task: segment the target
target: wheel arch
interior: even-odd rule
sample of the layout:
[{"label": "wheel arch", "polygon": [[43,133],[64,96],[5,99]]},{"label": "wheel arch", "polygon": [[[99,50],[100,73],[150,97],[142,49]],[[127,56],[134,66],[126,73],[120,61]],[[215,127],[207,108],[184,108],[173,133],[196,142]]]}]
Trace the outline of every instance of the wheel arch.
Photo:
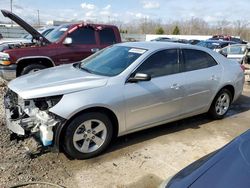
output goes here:
[{"label": "wheel arch", "polygon": [[229,90],[232,96],[232,100],[231,103],[234,99],[235,93],[235,89],[233,85],[229,84],[224,86],[217,92],[216,96],[222,89],[226,89]]},{"label": "wheel arch", "polygon": [[25,67],[31,64],[38,64],[45,65],[47,68],[55,66],[55,64],[53,60],[49,57],[45,56],[31,56],[29,57],[25,57],[18,59],[16,63],[17,65],[17,71],[16,73],[17,77],[20,76],[23,69]]},{"label": "wheel arch", "polygon": [[219,92],[223,89],[225,89],[229,90],[232,96],[232,101],[230,102],[233,102],[235,93],[235,89],[233,85],[232,84],[229,84],[225,85],[219,89],[215,95],[213,97],[210,103],[209,108],[209,110],[214,101]]}]

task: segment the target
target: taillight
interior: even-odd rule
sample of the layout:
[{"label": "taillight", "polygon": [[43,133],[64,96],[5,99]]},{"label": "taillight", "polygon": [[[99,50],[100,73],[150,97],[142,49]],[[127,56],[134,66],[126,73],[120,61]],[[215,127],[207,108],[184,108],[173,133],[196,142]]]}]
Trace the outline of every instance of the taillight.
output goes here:
[{"label": "taillight", "polygon": [[245,72],[245,68],[246,69],[244,65],[240,65],[240,66],[243,71],[244,72]]}]

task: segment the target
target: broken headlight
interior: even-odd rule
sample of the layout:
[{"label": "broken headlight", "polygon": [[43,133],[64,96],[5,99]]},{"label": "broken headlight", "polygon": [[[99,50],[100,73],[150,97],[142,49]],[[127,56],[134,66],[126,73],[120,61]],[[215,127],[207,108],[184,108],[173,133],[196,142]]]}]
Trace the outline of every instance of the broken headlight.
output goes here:
[{"label": "broken headlight", "polygon": [[[59,96],[55,96],[42,98],[35,99],[33,100],[36,107],[40,109],[38,110],[45,111],[43,110],[48,110],[50,108],[54,106],[62,99],[63,95],[57,95]],[[26,103],[30,102],[31,101],[26,101]],[[25,104],[28,105],[30,104]]]}]

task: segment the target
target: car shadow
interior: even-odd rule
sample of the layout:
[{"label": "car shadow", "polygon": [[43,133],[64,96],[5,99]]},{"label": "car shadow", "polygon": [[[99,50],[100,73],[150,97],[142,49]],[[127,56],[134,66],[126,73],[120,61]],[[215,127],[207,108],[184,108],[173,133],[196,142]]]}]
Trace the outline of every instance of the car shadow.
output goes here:
[{"label": "car shadow", "polygon": [[[151,128],[123,136],[116,138],[108,148],[106,152],[107,153],[108,153],[136,144],[159,137],[163,135],[165,135],[177,132],[182,130],[189,129],[198,129],[202,126],[205,125],[210,122],[215,121],[210,118],[208,114],[203,114],[169,123],[161,125]],[[244,112],[250,110],[250,97],[246,96],[247,95],[242,95],[236,102],[232,104],[225,118],[239,114]]]}]

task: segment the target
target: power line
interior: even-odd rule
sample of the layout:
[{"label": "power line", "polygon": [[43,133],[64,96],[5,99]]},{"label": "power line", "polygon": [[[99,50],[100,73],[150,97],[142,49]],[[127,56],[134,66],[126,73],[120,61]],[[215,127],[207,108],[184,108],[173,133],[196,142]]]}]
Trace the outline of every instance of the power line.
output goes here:
[{"label": "power line", "polygon": [[40,28],[40,14],[39,9],[37,10],[38,16],[38,25]]}]

